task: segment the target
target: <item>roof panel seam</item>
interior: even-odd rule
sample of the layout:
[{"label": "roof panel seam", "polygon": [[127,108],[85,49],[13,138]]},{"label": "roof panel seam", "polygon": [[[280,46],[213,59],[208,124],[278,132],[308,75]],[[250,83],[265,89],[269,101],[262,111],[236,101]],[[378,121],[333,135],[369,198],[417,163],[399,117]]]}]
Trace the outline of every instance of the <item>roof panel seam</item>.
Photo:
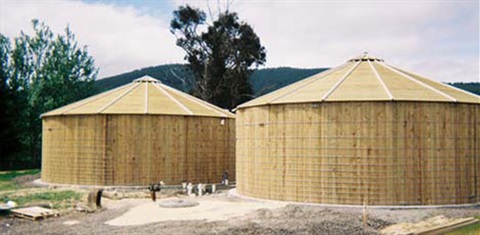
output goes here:
[{"label": "roof panel seam", "polygon": [[147,114],[148,112],[148,94],[149,96],[148,92],[149,94],[148,87],[149,87],[148,83],[145,83],[145,102],[144,113]]},{"label": "roof panel seam", "polygon": [[[390,100],[394,100],[394,98],[390,91],[383,80],[383,79],[380,75],[376,69],[370,61],[368,61],[368,63],[370,66],[372,70],[381,84],[388,96],[389,96]],[[379,63],[377,62],[375,61],[375,63]]]},{"label": "roof panel seam", "polygon": [[455,102],[458,102],[458,100],[453,97],[426,84],[406,74],[387,64],[383,63],[377,63],[384,67],[396,73],[405,77],[410,80],[415,82],[425,87],[426,88],[439,94],[450,99]]},{"label": "roof panel seam", "polygon": [[[223,117],[227,117],[227,115],[226,114],[219,111],[214,108],[209,106],[209,104],[205,104],[205,103],[199,101],[187,94],[183,94],[183,96],[191,101],[204,107],[222,116]],[[178,93],[182,95],[182,93],[181,92],[169,87],[165,87],[168,89],[174,92]]]},{"label": "roof panel seam", "polygon": [[[300,86],[286,93],[274,98],[267,101],[266,100],[266,104],[269,104],[286,96],[291,94],[300,89],[305,87],[310,84],[319,80],[330,74],[339,70],[342,69],[348,65],[348,63],[345,63],[341,65],[325,71],[313,76],[319,76],[315,78],[312,78],[312,81],[307,82],[307,83]],[[296,83],[292,84],[293,85]]]},{"label": "roof panel seam", "polygon": [[131,91],[140,85],[142,83],[139,83],[133,86],[116,98],[103,107],[97,112],[100,113],[102,112],[110,106],[117,102],[119,100]]},{"label": "roof panel seam", "polygon": [[353,65],[347,73],[340,79],[337,82],[322,98],[321,101],[323,101],[329,97],[340,85],[340,84],[344,82],[349,75],[360,65],[361,61],[358,61],[357,63]]},{"label": "roof panel seam", "polygon": [[189,114],[193,115],[194,113],[183,104],[172,96],[166,91],[164,89],[161,85],[159,85],[156,83],[154,83],[154,87],[155,86],[170,99],[179,106],[185,111]]}]

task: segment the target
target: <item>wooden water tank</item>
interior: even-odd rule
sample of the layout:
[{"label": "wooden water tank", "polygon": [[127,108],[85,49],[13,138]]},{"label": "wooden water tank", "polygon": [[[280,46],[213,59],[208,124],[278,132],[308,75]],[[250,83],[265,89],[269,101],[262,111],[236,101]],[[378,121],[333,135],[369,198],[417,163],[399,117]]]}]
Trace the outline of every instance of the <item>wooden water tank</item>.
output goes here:
[{"label": "wooden water tank", "polygon": [[480,97],[455,88],[394,67],[377,58],[366,55],[353,59],[344,64],[238,106],[236,123],[237,141],[236,146],[237,192],[247,196],[276,200],[315,203],[360,205],[391,205],[395,206],[465,204],[480,202]]},{"label": "wooden water tank", "polygon": [[144,77],[129,84],[118,88],[57,109],[42,115],[43,125],[42,156],[42,182],[81,185],[126,186],[146,185],[163,181],[168,184],[179,184],[183,181],[209,183],[220,183],[225,170],[229,172],[230,180],[234,180],[235,172],[234,148],[235,144],[235,118],[233,114],[167,86],[150,77]]}]

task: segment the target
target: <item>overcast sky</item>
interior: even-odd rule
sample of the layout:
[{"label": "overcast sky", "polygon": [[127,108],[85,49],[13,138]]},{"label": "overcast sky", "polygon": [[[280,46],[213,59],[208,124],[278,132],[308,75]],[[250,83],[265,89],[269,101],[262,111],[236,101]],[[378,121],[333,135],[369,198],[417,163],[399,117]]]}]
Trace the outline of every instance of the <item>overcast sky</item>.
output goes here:
[{"label": "overcast sky", "polygon": [[[306,1],[281,1],[253,0],[247,1],[235,0],[229,9],[239,13],[240,18],[253,26],[267,50],[267,67],[289,66],[306,68],[333,67],[366,51],[373,55],[383,58],[388,63],[439,81],[448,82],[479,82],[479,0],[425,1]],[[206,9],[205,1],[178,1],[88,0],[78,1],[54,0],[0,0],[0,32],[11,38],[18,36],[21,30],[31,33],[31,19],[36,18],[44,21],[56,32],[61,32],[69,24],[81,45],[87,45],[89,53],[95,58],[95,63],[100,69],[99,78],[118,74],[145,67],[171,63],[183,63],[183,51],[175,45],[175,38],[169,31],[169,23],[172,17],[172,12],[180,5],[187,3]],[[217,9],[217,0],[210,1],[211,9]],[[226,2],[220,1],[223,8]]]}]

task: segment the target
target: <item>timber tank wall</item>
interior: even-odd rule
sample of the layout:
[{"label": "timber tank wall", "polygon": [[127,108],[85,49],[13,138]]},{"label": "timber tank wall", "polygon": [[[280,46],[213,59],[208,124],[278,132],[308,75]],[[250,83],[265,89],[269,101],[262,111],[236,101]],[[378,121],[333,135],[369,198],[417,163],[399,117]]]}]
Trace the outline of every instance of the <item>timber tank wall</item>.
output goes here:
[{"label": "timber tank wall", "polygon": [[235,180],[235,120],[231,118],[188,116],[150,115],[132,115],[75,115],[49,116],[43,118],[42,169],[42,181],[49,183],[84,185],[125,186],[140,186],[163,181],[167,184],[179,184],[183,181],[195,183],[221,183],[223,171],[228,171],[230,180]]},{"label": "timber tank wall", "polygon": [[237,190],[240,194],[258,198],[313,203],[361,205],[388,205],[397,206],[467,204],[480,202],[480,105],[472,104],[429,102],[409,102],[332,102],[268,105],[237,109],[236,127],[237,137],[236,150]]}]

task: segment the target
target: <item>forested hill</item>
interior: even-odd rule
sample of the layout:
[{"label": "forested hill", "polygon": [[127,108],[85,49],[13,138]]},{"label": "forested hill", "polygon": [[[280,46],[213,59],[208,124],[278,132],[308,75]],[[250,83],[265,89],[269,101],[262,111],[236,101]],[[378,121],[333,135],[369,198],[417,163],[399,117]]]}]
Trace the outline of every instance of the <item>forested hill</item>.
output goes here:
[{"label": "forested hill", "polygon": [[287,67],[281,67],[277,68],[271,68],[255,70],[252,74],[250,80],[253,90],[254,95],[258,97],[259,96],[270,92],[308,77],[326,70],[326,68],[307,69],[303,69]]},{"label": "forested hill", "polygon": [[468,91],[475,94],[480,95],[480,82],[472,82],[468,83],[459,82],[455,83],[449,83],[449,84],[461,89]]},{"label": "forested hill", "polygon": [[[95,84],[99,91],[105,91],[128,83],[137,78],[147,75],[160,80],[162,83],[183,91],[187,92],[191,89],[193,76],[182,64],[170,64],[166,65],[163,65],[145,68],[122,74],[97,80]],[[257,96],[270,92],[325,70],[327,70],[322,68],[318,69],[303,69],[284,67],[277,68],[270,68],[254,70],[250,79],[253,89],[254,95]]]},{"label": "forested hill", "polygon": [[[95,84],[100,92],[114,88],[128,83],[137,78],[147,75],[159,79],[163,83],[183,91],[187,92],[191,89],[192,79],[193,76],[186,70],[184,65],[180,64],[166,64],[168,65],[163,65],[145,68],[122,74],[97,80]],[[259,96],[275,90],[325,70],[325,68],[309,69],[304,69],[285,67],[281,67],[277,68],[256,69],[252,74],[251,79],[254,95],[258,97]],[[480,95],[480,83],[475,83],[451,83],[449,84],[476,94]]]},{"label": "forested hill", "polygon": [[185,91],[190,90],[191,85],[192,77],[185,68],[183,64],[168,64],[157,66],[144,68],[121,74],[97,80],[95,84],[99,91],[109,90],[116,87],[130,83],[133,80],[139,78],[143,76],[148,75],[159,80],[163,83],[170,86],[180,90]]}]

